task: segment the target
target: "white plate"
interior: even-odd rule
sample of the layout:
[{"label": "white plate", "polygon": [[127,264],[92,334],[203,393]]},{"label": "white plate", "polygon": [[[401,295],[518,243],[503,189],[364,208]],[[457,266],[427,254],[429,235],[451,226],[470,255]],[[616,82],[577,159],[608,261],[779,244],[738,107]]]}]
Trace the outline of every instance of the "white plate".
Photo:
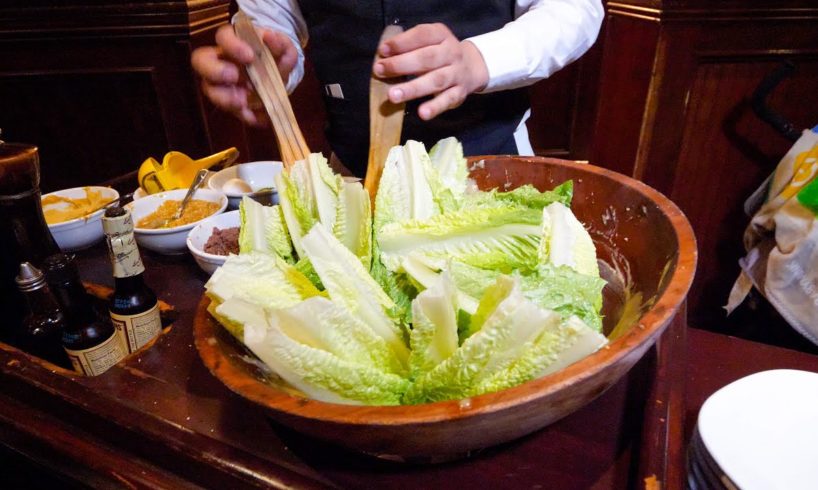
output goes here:
[{"label": "white plate", "polygon": [[698,425],[702,440],[707,450],[726,475],[742,489],[783,489],[790,490],[818,488],[818,373],[793,370],[772,370],[754,374],[733,382],[711,395],[703,405],[699,414]]}]

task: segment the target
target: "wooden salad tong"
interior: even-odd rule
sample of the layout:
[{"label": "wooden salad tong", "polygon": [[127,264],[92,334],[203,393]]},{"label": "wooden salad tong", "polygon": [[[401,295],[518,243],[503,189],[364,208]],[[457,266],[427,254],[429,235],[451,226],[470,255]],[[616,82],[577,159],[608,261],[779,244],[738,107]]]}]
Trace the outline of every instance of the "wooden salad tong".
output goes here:
[{"label": "wooden salad tong", "polygon": [[[386,157],[392,147],[400,144],[401,134],[405,107],[405,103],[395,104],[388,100],[388,91],[391,86],[403,81],[402,77],[389,79],[378,78],[372,74],[370,82],[370,92],[369,96],[370,112],[370,141],[367,170],[364,185],[370,196],[373,206],[379,181],[382,174]],[[378,44],[402,32],[403,28],[398,25],[390,25],[385,28]],[[381,57],[376,53],[375,62]]]},{"label": "wooden salad tong", "polygon": [[235,17],[234,28],[238,37],[250,45],[255,55],[254,61],[246,66],[247,73],[261,100],[272,123],[280,151],[284,167],[288,169],[297,161],[305,159],[309,156],[310,152],[293,112],[289,97],[274,58],[256,31],[250,19],[243,11],[239,10]]}]

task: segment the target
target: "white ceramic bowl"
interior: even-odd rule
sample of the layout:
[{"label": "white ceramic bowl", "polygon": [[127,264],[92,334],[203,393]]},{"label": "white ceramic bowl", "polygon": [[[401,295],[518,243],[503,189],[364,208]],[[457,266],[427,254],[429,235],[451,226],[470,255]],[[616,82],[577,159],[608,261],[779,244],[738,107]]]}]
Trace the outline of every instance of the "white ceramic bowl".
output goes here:
[{"label": "white ceramic bowl", "polygon": [[[258,161],[234,165],[216,172],[208,181],[208,188],[222,192],[227,195],[230,209],[237,209],[244,195],[250,195],[264,204],[278,204],[278,195],[275,189],[274,177],[283,170],[283,164],[278,161]],[[229,180],[236,178],[243,180],[250,186],[252,192],[239,192],[229,189],[225,189],[225,185]],[[261,189],[272,188],[272,194],[258,193]]]},{"label": "white ceramic bowl", "polygon": [[[50,231],[62,251],[75,251],[90,247],[103,238],[103,232],[101,218],[104,210],[100,209],[88,215],[59,223],[47,225]],[[56,195],[71,198],[81,198],[86,197],[85,187],[78,187],[53,192],[42,196]],[[93,191],[102,191],[102,196],[108,200],[116,199],[120,197],[118,192],[112,188],[95,186],[86,186]],[[66,206],[66,204],[56,204],[44,207],[44,210]]]},{"label": "white ceramic bowl", "polygon": [[235,210],[212,216],[202,221],[192,229],[189,233],[186,241],[187,247],[202,270],[209,274],[211,274],[226,261],[227,256],[208,253],[204,252],[204,247],[212,233],[214,228],[225,229],[240,226],[240,210]]},{"label": "white ceramic bowl", "polygon": [[[134,231],[135,237],[139,246],[162,254],[180,254],[186,251],[186,239],[190,230],[203,220],[175,227],[156,229],[141,228],[136,225],[139,221],[155,211],[164,201],[171,200],[182,201],[188,189],[178,189],[149,195],[134,201],[128,205],[131,211],[135,226]],[[207,189],[198,189],[194,194],[193,199],[210,201],[218,203],[219,207],[215,214],[221,214],[227,207],[227,198],[223,193]]]}]

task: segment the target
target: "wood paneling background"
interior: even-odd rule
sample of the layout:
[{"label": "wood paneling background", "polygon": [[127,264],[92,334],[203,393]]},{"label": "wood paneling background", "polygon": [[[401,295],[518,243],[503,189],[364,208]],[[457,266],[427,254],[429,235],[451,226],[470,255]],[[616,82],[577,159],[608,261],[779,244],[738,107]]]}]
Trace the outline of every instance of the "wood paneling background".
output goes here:
[{"label": "wood paneling background", "polygon": [[[755,116],[750,109],[749,98],[762,79],[787,59],[796,64],[796,74],[778,88],[768,102],[798,127],[807,128],[818,123],[818,33],[818,5],[810,1],[730,1],[714,3],[697,0],[607,2],[608,12],[591,161],[637,177],[670,196],[688,216],[697,235],[700,255],[699,269],[690,297],[690,325],[716,330],[724,329],[727,322],[722,307],[739,270],[737,260],[744,254],[741,236],[749,220],[743,213],[743,202],[771,172],[791,143]],[[742,321],[752,321],[752,316],[744,316]]]},{"label": "wood paneling background", "polygon": [[192,46],[211,42],[215,28],[228,19],[228,0],[167,0],[147,3],[121,0],[36,1],[10,0],[0,6],[0,122],[6,140],[36,144],[40,149],[44,191],[120,179],[122,189],[130,191],[136,186],[135,172],[141,162],[150,155],[160,159],[168,150],[179,150],[193,157],[201,157],[229,146],[236,146],[248,153],[243,128],[229,117],[207,105],[200,98],[189,60]]}]

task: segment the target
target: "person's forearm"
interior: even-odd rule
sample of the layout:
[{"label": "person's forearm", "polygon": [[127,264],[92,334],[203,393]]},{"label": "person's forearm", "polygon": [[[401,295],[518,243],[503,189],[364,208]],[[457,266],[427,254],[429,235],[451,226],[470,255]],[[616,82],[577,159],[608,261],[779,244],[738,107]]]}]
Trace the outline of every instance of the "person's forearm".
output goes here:
[{"label": "person's forearm", "polygon": [[259,27],[279,31],[287,35],[292,41],[298,52],[298,61],[288,77],[287,88],[288,92],[292,92],[302,79],[304,74],[304,57],[303,46],[307,46],[308,34],[306,24],[296,0],[237,0],[240,7],[253,21]]},{"label": "person's forearm", "polygon": [[601,0],[539,0],[517,2],[518,17],[501,29],[467,39],[476,46],[482,55],[489,73],[489,82],[482,92],[489,92],[514,88],[529,85],[547,77],[578,58],[588,50],[597,38],[604,13]]}]

